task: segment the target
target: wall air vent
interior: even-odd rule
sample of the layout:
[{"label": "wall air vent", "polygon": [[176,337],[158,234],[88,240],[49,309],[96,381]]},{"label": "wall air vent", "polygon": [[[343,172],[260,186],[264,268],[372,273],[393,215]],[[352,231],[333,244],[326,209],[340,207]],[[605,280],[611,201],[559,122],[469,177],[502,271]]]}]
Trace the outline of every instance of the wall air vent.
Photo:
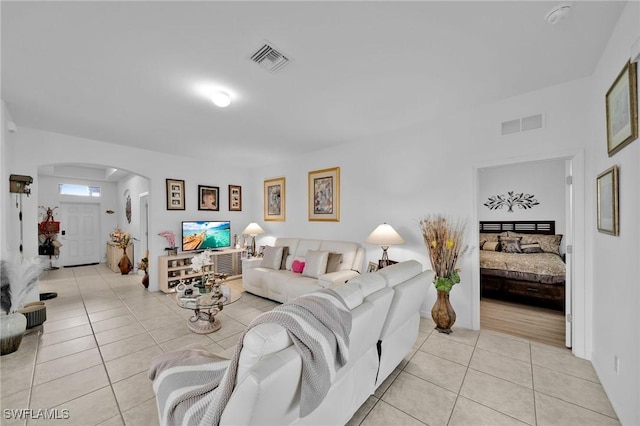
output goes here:
[{"label": "wall air vent", "polygon": [[284,54],[273,46],[271,43],[267,42],[251,55],[251,60],[270,72],[273,73],[279,70],[291,61],[290,57]]},{"label": "wall air vent", "polygon": [[523,132],[533,130],[540,129],[544,127],[544,117],[542,113],[537,114],[507,121],[501,123],[501,133],[503,136],[511,134]]}]

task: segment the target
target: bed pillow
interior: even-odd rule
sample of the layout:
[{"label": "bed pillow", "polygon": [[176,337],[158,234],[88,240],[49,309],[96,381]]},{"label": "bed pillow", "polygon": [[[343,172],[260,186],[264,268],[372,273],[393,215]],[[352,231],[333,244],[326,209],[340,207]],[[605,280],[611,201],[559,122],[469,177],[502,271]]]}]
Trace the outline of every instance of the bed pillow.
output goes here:
[{"label": "bed pillow", "polygon": [[560,247],[562,238],[562,234],[551,235],[537,234],[525,234],[517,233],[509,231],[509,237],[522,237],[521,244],[530,244],[535,242],[539,243],[541,247],[544,252],[553,253],[560,255]]},{"label": "bed pillow", "polygon": [[281,264],[282,260],[283,247],[278,247],[266,246],[264,252],[264,257],[263,255],[261,266],[265,268],[274,269],[280,269]]},{"label": "bed pillow", "polygon": [[499,239],[501,251],[507,253],[522,253],[520,245],[521,237],[500,237]]},{"label": "bed pillow", "polygon": [[521,242],[520,246],[523,254],[524,253],[530,254],[533,253],[543,253],[544,251],[538,242],[533,243],[523,244]]},{"label": "bed pillow", "polygon": [[305,259],[305,266],[302,275],[307,277],[316,278],[326,273],[329,252],[325,251],[308,250]]},{"label": "bed pillow", "polygon": [[501,246],[499,241],[494,241],[496,242],[490,241],[489,241],[482,243],[481,250],[490,251],[500,251]]},{"label": "bed pillow", "polygon": [[502,232],[500,233],[479,233],[479,240],[483,240],[489,242],[498,242],[500,236],[508,236],[506,232]]}]

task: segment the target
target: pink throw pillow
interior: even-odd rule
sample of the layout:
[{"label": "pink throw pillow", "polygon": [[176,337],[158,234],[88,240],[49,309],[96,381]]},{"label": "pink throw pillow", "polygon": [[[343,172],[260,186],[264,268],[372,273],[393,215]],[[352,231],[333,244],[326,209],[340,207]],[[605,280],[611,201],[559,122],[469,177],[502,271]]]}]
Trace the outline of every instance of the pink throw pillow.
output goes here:
[{"label": "pink throw pillow", "polygon": [[291,268],[294,273],[302,273],[304,269],[305,263],[305,262],[294,260],[292,264]]}]

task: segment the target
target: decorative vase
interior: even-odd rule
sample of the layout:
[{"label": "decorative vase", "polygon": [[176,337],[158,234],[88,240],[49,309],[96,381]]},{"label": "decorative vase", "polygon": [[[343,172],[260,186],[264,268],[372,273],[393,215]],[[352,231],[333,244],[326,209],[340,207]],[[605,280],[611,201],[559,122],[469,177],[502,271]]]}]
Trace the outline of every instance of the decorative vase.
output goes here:
[{"label": "decorative vase", "polygon": [[144,275],[142,281],[143,286],[146,288],[148,288],[149,284],[149,275],[147,270],[145,268],[144,273]]},{"label": "decorative vase", "polygon": [[120,270],[122,275],[126,275],[133,269],[133,265],[131,261],[128,257],[126,253],[126,249],[123,249],[123,255],[118,265],[119,265]]},{"label": "decorative vase", "polygon": [[431,311],[433,319],[436,325],[436,330],[441,333],[449,334],[452,332],[451,328],[456,320],[456,314],[449,300],[449,292],[443,291],[437,291],[437,299]]},{"label": "decorative vase", "polygon": [[4,314],[0,315],[0,355],[4,355],[12,353],[18,350],[25,332],[27,324],[27,318],[21,313],[15,312],[7,315]]}]

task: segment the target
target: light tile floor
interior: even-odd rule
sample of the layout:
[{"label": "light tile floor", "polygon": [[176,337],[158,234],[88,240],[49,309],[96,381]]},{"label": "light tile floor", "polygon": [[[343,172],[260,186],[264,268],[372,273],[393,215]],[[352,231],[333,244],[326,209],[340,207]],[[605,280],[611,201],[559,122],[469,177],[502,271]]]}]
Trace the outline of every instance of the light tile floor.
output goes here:
[{"label": "light tile floor", "polygon": [[[11,409],[31,408],[35,417],[38,409],[58,409],[50,412],[63,419],[47,421],[67,425],[146,425],[158,424],[154,394],[146,373],[154,355],[194,343],[203,344],[211,351],[230,357],[240,333],[254,316],[273,307],[276,303],[245,293],[239,301],[226,307],[219,317],[223,323],[222,330],[208,335],[197,335],[186,329],[186,320],[192,312],[180,308],[166,295],[160,292],[151,293],[140,286],[141,276],[116,274],[103,265],[51,270],[41,278],[40,292],[55,291],[59,297],[47,301],[47,322],[27,333],[18,352],[0,357],[2,425],[39,425],[45,420],[14,419]],[[458,328],[449,336],[434,332],[431,319],[423,319],[415,349],[355,414],[349,425],[591,425],[613,425],[619,423],[590,363],[574,357],[569,351],[493,332]]]}]

